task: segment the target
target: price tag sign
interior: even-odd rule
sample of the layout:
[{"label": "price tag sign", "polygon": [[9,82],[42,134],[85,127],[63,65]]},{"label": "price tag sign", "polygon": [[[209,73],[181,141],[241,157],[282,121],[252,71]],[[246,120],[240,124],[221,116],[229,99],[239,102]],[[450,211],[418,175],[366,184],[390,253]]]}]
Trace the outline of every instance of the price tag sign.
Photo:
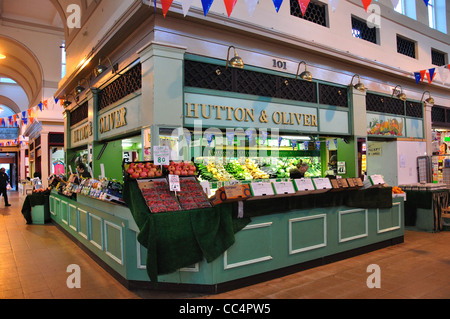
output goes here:
[{"label": "price tag sign", "polygon": [[263,182],[255,182],[251,183],[251,186],[254,196],[264,196],[275,195],[271,183]]},{"label": "price tag sign", "polygon": [[153,154],[154,164],[157,165],[169,165],[170,157],[170,150],[168,146],[154,146],[153,149]]},{"label": "price tag sign", "polygon": [[274,182],[273,184],[275,188],[276,192],[276,194],[280,195],[281,194],[295,194],[295,190],[292,182]]},{"label": "price tag sign", "polygon": [[313,181],[317,190],[322,189],[331,189],[332,187],[330,180],[327,178],[315,178]]},{"label": "price tag sign", "polygon": [[168,175],[168,176],[170,191],[178,191],[178,193],[181,189],[180,186],[179,177],[178,175]]},{"label": "price tag sign", "polygon": [[298,191],[311,191],[315,190],[315,188],[313,183],[311,179],[308,179],[302,178],[300,179],[296,179],[294,180],[296,184]]}]

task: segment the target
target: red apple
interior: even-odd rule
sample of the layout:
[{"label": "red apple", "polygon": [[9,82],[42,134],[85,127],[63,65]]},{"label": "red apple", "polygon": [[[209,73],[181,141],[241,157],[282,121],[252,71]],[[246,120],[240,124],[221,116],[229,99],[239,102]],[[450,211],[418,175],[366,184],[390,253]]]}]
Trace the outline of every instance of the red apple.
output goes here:
[{"label": "red apple", "polygon": [[155,173],[151,171],[148,173],[148,177],[152,178],[155,177]]},{"label": "red apple", "polygon": [[127,171],[127,173],[132,174],[136,171],[132,168],[129,168]]},{"label": "red apple", "polygon": [[182,170],[181,173],[181,175],[185,176],[189,173],[185,170]]},{"label": "red apple", "polygon": [[144,164],[143,163],[139,163],[138,162],[137,167],[142,169],[144,166]]},{"label": "red apple", "polygon": [[149,162],[146,162],[145,164],[145,168],[149,169],[153,167],[153,164]]},{"label": "red apple", "polygon": [[142,171],[142,169],[140,168],[136,168],[135,171],[136,173],[140,174]]},{"label": "red apple", "polygon": [[143,178],[144,178],[148,177],[148,173],[143,171],[143,172],[140,173],[140,177]]},{"label": "red apple", "polygon": [[177,169],[174,167],[176,166],[170,165],[168,169],[169,169],[169,172],[173,172]]},{"label": "red apple", "polygon": [[140,174],[135,172],[136,173],[134,173],[130,176],[135,179],[138,178],[139,178]]},{"label": "red apple", "polygon": [[172,173],[175,175],[180,175],[181,173],[181,171],[177,169],[178,170],[176,170]]},{"label": "red apple", "polygon": [[155,176],[160,177],[162,176],[162,172],[159,170],[158,169],[155,173]]},{"label": "red apple", "polygon": [[131,163],[129,167],[130,168],[134,169],[136,165],[134,164],[136,163]]}]

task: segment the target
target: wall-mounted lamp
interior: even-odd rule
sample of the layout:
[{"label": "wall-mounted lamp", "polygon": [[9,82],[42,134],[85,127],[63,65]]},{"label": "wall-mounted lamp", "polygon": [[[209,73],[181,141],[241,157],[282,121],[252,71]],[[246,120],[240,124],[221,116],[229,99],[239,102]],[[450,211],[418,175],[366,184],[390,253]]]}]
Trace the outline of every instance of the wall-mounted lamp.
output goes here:
[{"label": "wall-mounted lamp", "polygon": [[428,93],[429,97],[424,101],[426,106],[427,104],[433,106],[435,103],[434,99],[432,98],[430,93],[429,91],[425,91],[422,96],[421,101],[422,104],[425,93]]},{"label": "wall-mounted lamp", "polygon": [[305,66],[305,71],[300,74],[300,78],[307,81],[312,81],[312,75],[307,69],[307,65],[305,61],[301,61],[298,66],[298,67],[295,80],[297,80],[299,76],[299,73],[301,64],[304,64]]},{"label": "wall-mounted lamp", "polygon": [[63,105],[66,109],[68,107],[73,103],[67,98],[70,96],[74,97],[73,96],[72,94],[69,94],[64,97]]},{"label": "wall-mounted lamp", "polygon": [[[94,68],[94,72],[95,76],[98,76],[104,72],[108,67],[104,65],[102,65],[101,60],[100,58],[99,60],[99,64]],[[110,59],[108,57],[106,58],[109,63],[110,64],[112,69],[112,73],[115,74],[116,72],[116,71],[112,64]]]},{"label": "wall-mounted lamp", "polygon": [[[364,92],[366,91],[365,87],[361,82],[360,76],[358,74],[354,74],[356,75],[353,75],[352,79],[349,85],[350,87],[352,86],[356,89],[362,92]],[[358,77],[358,82],[357,84],[353,86],[353,81],[355,77]]]},{"label": "wall-mounted lamp", "polygon": [[395,96],[402,101],[406,101],[407,97],[405,93],[403,92],[403,88],[399,85],[397,85],[393,90],[393,92],[391,97],[394,97],[394,95],[396,92],[396,88],[399,87],[401,88],[401,92]]},{"label": "wall-mounted lamp", "polygon": [[[228,65],[232,66],[231,67],[243,69],[244,67],[244,63],[242,58],[238,55],[236,50],[234,46],[231,46],[228,48],[226,69],[228,69]],[[230,59],[229,60],[230,50],[232,47],[234,50],[234,57]]]},{"label": "wall-mounted lamp", "polygon": [[84,78],[82,80],[78,82],[78,86],[75,88],[75,92],[77,95],[82,93],[85,89],[86,88],[82,86],[81,83],[83,80],[87,83],[89,88],[90,88],[90,84],[88,80]]}]

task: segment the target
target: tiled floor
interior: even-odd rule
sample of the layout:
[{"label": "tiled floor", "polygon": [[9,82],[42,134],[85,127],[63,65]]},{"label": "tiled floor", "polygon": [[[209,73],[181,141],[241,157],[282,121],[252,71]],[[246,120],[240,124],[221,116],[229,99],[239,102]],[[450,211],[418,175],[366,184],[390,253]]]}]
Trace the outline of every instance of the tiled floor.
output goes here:
[{"label": "tiled floor", "polygon": [[[406,231],[405,243],[376,251],[352,258],[251,286],[212,296],[196,294],[148,291],[129,291],[104,270],[53,225],[40,226],[26,225],[20,212],[23,198],[16,193],[11,193],[11,207],[5,209],[2,198],[0,202],[0,299],[17,299],[28,298],[51,299],[79,298],[87,299],[150,299],[201,298],[217,298],[246,299],[341,298],[385,299],[398,298],[404,299],[421,298],[450,298],[450,232],[430,233]],[[72,264],[80,265],[81,272],[81,288],[69,289],[66,282],[70,275],[67,271],[67,267]],[[380,268],[381,288],[368,289],[366,282],[371,273],[367,272],[367,267],[372,264],[377,264]]]}]

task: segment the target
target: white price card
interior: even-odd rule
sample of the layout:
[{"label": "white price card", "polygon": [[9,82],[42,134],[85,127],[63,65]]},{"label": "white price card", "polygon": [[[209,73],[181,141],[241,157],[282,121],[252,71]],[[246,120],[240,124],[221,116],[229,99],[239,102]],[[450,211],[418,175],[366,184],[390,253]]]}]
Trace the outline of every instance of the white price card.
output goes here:
[{"label": "white price card", "polygon": [[272,183],[262,182],[253,182],[250,184],[253,192],[254,196],[266,196],[275,195],[274,192],[272,185]]},{"label": "white price card", "polygon": [[179,191],[181,190],[180,186],[179,177],[178,175],[168,175],[168,176],[170,191]]},{"label": "white price card", "polygon": [[313,181],[317,190],[326,189],[331,189],[332,187],[330,180],[327,178],[314,178]]},{"label": "white price card", "polygon": [[286,194],[295,194],[295,191],[294,186],[292,182],[273,182],[273,185],[275,189],[275,191],[277,195]]},{"label": "white price card", "polygon": [[170,150],[168,146],[154,146],[153,149],[153,154],[154,164],[157,165],[169,165],[170,159]]},{"label": "white price card", "polygon": [[313,183],[311,179],[302,178],[300,179],[296,179],[294,180],[296,184],[298,191],[311,191],[315,190],[315,188]]}]

